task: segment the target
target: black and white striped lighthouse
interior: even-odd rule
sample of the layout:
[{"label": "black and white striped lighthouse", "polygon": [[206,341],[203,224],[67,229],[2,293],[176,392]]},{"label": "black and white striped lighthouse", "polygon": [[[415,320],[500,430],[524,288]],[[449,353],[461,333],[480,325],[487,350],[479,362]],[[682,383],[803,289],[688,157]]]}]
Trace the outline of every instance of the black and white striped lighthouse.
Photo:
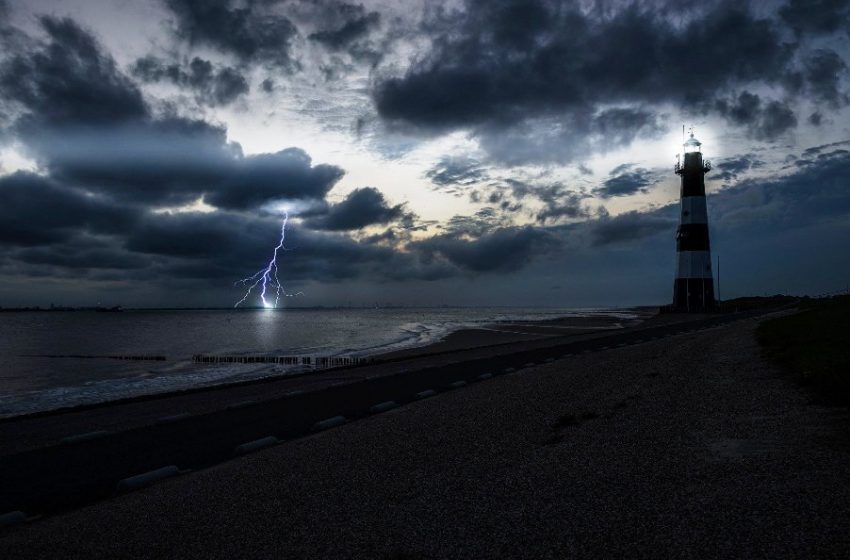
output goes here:
[{"label": "black and white striped lighthouse", "polygon": [[704,176],[711,168],[710,162],[703,160],[700,142],[696,139],[691,131],[690,136],[684,143],[684,160],[676,164],[675,171],[681,178],[681,194],[680,221],[676,236],[677,246],[677,272],[674,287],[673,308],[678,311],[693,312],[710,311],[716,308],[713,284]]}]

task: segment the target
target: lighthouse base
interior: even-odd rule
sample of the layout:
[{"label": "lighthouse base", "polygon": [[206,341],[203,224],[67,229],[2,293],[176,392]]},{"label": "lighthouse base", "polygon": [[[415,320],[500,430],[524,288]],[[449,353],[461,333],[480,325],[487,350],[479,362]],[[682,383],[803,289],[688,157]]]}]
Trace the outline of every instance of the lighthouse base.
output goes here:
[{"label": "lighthouse base", "polygon": [[674,287],[673,309],[678,312],[705,312],[717,310],[717,304],[715,299],[712,278],[679,278],[675,280]]}]

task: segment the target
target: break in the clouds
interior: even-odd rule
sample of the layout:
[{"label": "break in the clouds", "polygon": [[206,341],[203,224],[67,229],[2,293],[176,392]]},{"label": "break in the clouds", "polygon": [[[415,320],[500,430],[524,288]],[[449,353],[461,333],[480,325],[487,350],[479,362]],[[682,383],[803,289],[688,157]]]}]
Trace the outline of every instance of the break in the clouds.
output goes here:
[{"label": "break in the clouds", "polygon": [[[288,286],[306,291],[311,305],[388,297],[401,303],[449,303],[607,305],[665,300],[671,280],[678,190],[672,169],[683,120],[694,124],[715,167],[707,178],[712,239],[740,293],[776,284],[776,291],[827,289],[828,274],[802,276],[799,269],[850,272],[850,255],[840,242],[848,233],[848,79],[850,8],[842,1],[579,2],[548,0],[371,1],[319,0],[160,0],[134,12],[150,20],[127,22],[112,3],[0,2],[0,302],[35,303],[69,283],[98,302],[105,286],[130,305],[230,303],[229,285],[261,265],[279,232],[282,208],[292,215],[283,271]],[[548,302],[553,285],[565,301]]]}]

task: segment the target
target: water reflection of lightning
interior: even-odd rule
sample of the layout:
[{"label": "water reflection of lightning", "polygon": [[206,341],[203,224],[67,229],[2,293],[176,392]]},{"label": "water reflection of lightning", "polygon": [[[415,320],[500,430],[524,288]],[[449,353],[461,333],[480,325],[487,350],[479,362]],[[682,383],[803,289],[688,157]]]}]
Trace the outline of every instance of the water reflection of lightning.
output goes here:
[{"label": "water reflection of lightning", "polygon": [[[252,281],[245,294],[233,307],[236,307],[245,302],[255,288],[261,284],[260,298],[265,308],[273,307],[277,307],[281,296],[288,297],[294,297],[298,295],[303,295],[303,291],[292,294],[287,293],[282,286],[278,276],[278,267],[277,263],[278,251],[283,250],[288,250],[284,247],[286,226],[288,219],[288,214],[285,210],[281,230],[281,234],[279,243],[275,248],[271,259],[266,267],[260,270],[251,276],[235,282],[234,286],[241,284],[244,285]],[[275,298],[273,306],[266,299],[267,289],[276,289]]]}]

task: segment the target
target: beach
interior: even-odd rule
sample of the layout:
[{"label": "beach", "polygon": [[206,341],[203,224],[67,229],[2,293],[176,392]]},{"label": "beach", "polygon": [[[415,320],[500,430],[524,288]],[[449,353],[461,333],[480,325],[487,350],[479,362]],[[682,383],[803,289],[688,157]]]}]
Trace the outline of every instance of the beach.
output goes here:
[{"label": "beach", "polygon": [[[682,328],[652,331],[624,345],[603,345],[604,336],[589,350],[516,368],[451,390],[446,382],[434,397],[410,400],[387,412],[353,417],[346,424],[162,481],[147,488],[95,502],[5,529],[0,535],[0,548],[17,558],[148,556],[212,558],[285,556],[309,558],[334,557],[438,558],[465,555],[489,557],[657,557],[660,549],[682,557],[843,557],[849,546],[850,451],[845,434],[850,422],[846,410],[812,405],[808,394],[762,360],[752,334],[761,318],[749,317],[723,323],[689,322]],[[539,340],[519,343],[541,354],[548,345]],[[471,375],[475,360],[463,361]],[[493,347],[469,351],[494,354]],[[427,359],[447,359],[451,352]]]}]

